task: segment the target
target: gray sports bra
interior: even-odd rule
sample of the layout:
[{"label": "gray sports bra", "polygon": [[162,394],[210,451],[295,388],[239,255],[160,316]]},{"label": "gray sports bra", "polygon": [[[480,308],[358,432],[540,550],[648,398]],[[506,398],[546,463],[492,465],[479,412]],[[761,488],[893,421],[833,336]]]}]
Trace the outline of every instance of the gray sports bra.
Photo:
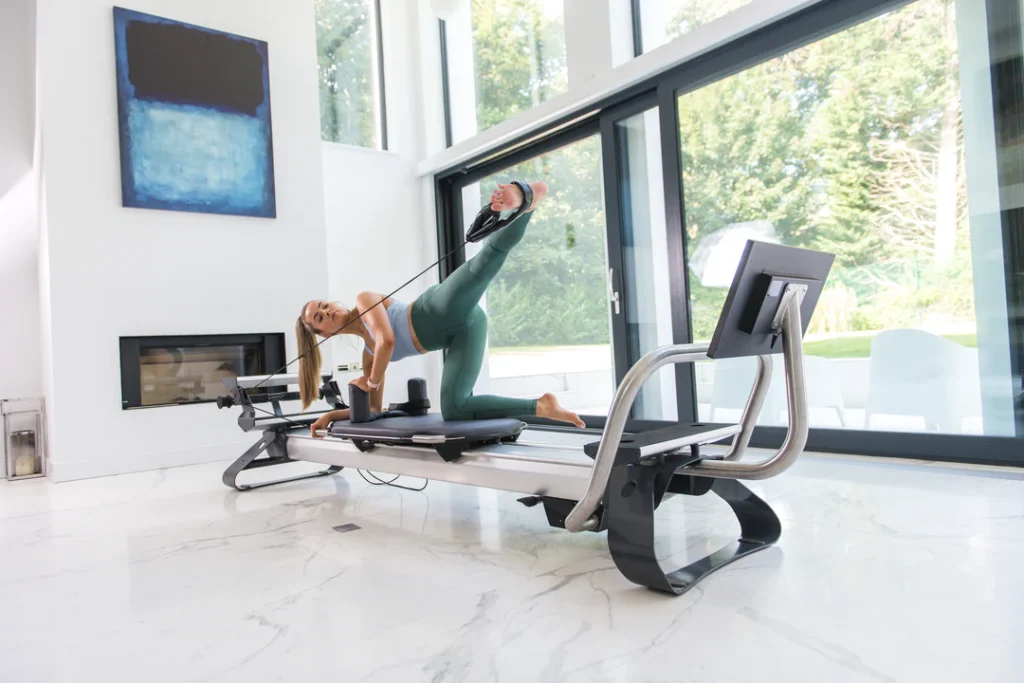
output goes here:
[{"label": "gray sports bra", "polygon": [[[408,312],[409,304],[395,300],[386,310],[393,331],[395,343],[390,361],[396,361],[411,356],[420,354],[413,341]],[[367,325],[367,329],[371,339],[375,339],[372,331]],[[367,345],[366,349],[373,355],[373,349]]]}]

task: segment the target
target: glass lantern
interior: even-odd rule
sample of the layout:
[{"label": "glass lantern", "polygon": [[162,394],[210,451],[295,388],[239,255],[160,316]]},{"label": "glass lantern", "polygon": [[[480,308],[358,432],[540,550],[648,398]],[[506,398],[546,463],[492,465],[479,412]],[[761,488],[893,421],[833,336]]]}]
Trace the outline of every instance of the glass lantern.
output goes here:
[{"label": "glass lantern", "polygon": [[3,417],[3,431],[4,469],[8,481],[44,476],[43,449],[44,418],[43,401],[39,398],[26,398],[22,399],[0,399],[0,411]]}]

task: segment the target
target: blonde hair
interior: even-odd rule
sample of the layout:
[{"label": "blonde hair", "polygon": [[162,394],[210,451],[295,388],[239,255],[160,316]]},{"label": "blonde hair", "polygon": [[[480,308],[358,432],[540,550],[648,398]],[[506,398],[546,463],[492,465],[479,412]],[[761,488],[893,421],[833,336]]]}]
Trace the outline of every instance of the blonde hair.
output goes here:
[{"label": "blonde hair", "polygon": [[305,411],[318,396],[322,356],[313,330],[304,320],[305,307],[296,322],[296,332],[297,348],[299,355],[299,384],[302,408]]}]

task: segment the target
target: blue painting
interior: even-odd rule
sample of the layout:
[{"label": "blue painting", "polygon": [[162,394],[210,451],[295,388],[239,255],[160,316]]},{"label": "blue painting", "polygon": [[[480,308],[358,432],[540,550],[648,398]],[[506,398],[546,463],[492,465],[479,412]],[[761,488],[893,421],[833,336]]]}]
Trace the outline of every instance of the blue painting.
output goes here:
[{"label": "blue painting", "polygon": [[276,214],[267,43],[116,7],[114,11],[115,47],[121,163],[122,204],[129,207],[275,218]]}]

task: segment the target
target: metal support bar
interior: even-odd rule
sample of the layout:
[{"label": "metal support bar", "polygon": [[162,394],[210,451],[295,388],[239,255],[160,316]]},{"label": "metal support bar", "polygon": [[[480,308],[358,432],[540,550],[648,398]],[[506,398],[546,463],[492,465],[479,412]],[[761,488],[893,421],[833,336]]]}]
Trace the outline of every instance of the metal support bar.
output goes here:
[{"label": "metal support bar", "polygon": [[[245,491],[277,484],[332,475],[340,471],[342,467],[333,465],[324,470],[251,485],[238,483],[237,478],[240,473],[246,470],[295,462],[288,454],[286,443],[287,436],[283,433],[276,431],[270,430],[263,433],[260,439],[225,470],[222,476],[222,480],[224,484],[239,491]],[[257,459],[266,450],[268,456],[263,459]]]},{"label": "metal support bar", "polygon": [[797,291],[789,299],[782,317],[782,339],[787,395],[788,422],[789,426],[783,445],[773,456],[763,461],[755,463],[704,460],[694,464],[687,471],[696,475],[723,478],[761,480],[776,476],[789,468],[805,448],[809,433],[809,420],[804,369],[801,305],[806,288],[789,285],[786,290],[793,288]]},{"label": "metal support bar", "polygon": [[313,439],[308,432],[303,433],[296,430],[288,434],[288,455],[291,459],[433,480],[577,501],[589,479],[592,467],[590,459],[576,448],[540,447],[510,443],[482,446],[463,452],[457,463],[445,462],[433,449],[422,446],[385,444],[364,452],[350,440],[331,435],[323,439]]},{"label": "metal support bar", "polygon": [[[753,390],[743,413],[740,433],[736,436],[728,454],[731,460],[723,461],[702,460],[688,467],[686,472],[701,476],[740,479],[764,479],[777,475],[789,467],[806,445],[809,428],[803,361],[801,306],[806,287],[790,284],[785,290],[781,324],[789,416],[789,429],[783,446],[774,456],[760,463],[740,463],[765,396],[771,376],[771,364],[761,359]],[[566,519],[565,529],[575,532],[594,529],[597,523],[596,511],[603,500],[615,459],[632,406],[644,382],[660,368],[668,363],[691,363],[706,358],[708,344],[663,346],[647,354],[631,368],[619,386],[613,399],[586,492]]]},{"label": "metal support bar", "polygon": [[[273,375],[257,375],[234,378],[234,382],[238,387],[246,389],[293,385],[299,383],[299,376],[296,374],[277,374]],[[324,373],[321,377],[322,383],[330,380],[332,375]]]},{"label": "metal support bar", "polygon": [[645,355],[629,370],[618,388],[611,404],[594,463],[589,484],[584,495],[566,519],[565,529],[575,532],[594,529],[598,523],[594,514],[603,497],[625,427],[634,401],[645,381],[661,367],[670,363],[693,362],[707,358],[708,343],[696,344],[663,346]]}]

